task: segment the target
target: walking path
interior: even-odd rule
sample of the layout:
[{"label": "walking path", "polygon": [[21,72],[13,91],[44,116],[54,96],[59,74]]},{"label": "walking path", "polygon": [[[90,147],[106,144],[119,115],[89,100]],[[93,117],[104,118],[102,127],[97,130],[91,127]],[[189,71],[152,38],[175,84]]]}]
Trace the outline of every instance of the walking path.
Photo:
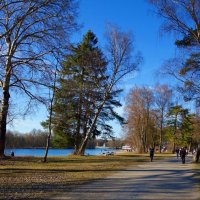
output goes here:
[{"label": "walking path", "polygon": [[61,196],[53,198],[59,200],[63,199],[78,200],[131,200],[129,199],[144,200],[200,200],[200,189],[195,183],[193,179],[193,173],[192,169],[191,158],[186,158],[186,164],[182,164],[181,161],[175,158],[170,160],[156,161],[147,163],[136,166],[131,167],[123,171],[118,172],[104,179],[96,181],[86,184],[80,186],[70,192],[62,193]]}]

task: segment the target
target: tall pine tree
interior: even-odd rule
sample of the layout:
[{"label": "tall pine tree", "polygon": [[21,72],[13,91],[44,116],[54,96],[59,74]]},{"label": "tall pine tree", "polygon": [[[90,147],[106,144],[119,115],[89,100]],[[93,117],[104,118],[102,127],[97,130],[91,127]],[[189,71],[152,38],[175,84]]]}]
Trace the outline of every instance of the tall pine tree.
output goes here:
[{"label": "tall pine tree", "polygon": [[[107,83],[108,77],[106,76],[107,66],[107,62],[97,44],[97,37],[90,31],[88,31],[81,42],[76,46],[71,46],[71,53],[66,56],[66,61],[63,62],[63,68],[61,72],[59,81],[60,87],[57,91],[55,100],[53,120],[55,137],[57,140],[65,138],[69,143],[73,144],[75,151],[75,155],[78,152],[81,142],[90,126],[98,102],[101,102],[103,98],[105,87],[107,87]],[[114,112],[114,106],[122,106],[115,98],[122,90],[116,90],[111,93],[93,129],[91,137],[94,137],[102,133],[112,135],[112,127],[105,122],[107,122],[116,118],[122,121],[124,120]]]}]

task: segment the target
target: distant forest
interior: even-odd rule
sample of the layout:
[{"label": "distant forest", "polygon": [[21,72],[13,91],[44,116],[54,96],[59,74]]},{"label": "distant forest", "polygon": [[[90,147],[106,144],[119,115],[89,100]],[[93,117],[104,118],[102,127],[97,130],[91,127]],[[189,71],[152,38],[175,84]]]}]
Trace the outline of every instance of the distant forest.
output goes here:
[{"label": "distant forest", "polygon": [[[7,133],[6,138],[7,136],[6,143],[6,148],[45,148],[46,146],[47,137],[48,133],[45,131],[33,129],[33,130],[28,133],[21,133],[14,131],[12,131],[8,130]],[[124,146],[124,142],[119,139],[108,140],[106,139],[93,139],[89,141],[87,148],[94,148],[97,146],[103,146],[104,144],[108,147],[115,148],[120,148],[123,144]],[[53,135],[50,146],[52,148],[73,148],[73,144],[65,144],[64,140],[63,139],[63,144],[59,146],[56,141],[55,137]]]}]

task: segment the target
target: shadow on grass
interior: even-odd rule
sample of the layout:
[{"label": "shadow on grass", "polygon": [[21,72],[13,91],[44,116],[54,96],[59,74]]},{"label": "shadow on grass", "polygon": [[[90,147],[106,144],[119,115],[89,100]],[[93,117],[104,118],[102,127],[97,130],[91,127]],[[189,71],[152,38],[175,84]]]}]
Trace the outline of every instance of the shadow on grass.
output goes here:
[{"label": "shadow on grass", "polygon": [[169,170],[157,168],[153,169],[137,169],[137,167],[136,165],[136,169],[38,169],[14,168],[16,169],[10,168],[4,169],[0,169],[0,174],[15,174],[19,173],[23,174],[36,172],[37,173],[60,173],[77,172],[81,173],[80,172],[84,173],[93,172],[129,172],[142,173],[148,172],[149,173],[158,172],[172,173],[176,174],[187,173],[192,173],[194,174],[193,177],[197,177],[200,178],[200,172],[197,170],[181,170],[184,172],[180,172],[182,171],[178,169],[176,170]]},{"label": "shadow on grass", "polygon": [[50,164],[53,163],[95,163],[114,162],[142,162],[146,161],[149,156],[145,156],[141,157],[142,156],[135,156],[131,155],[129,156],[89,156],[84,156],[74,157],[72,156],[64,158],[50,157],[48,158],[46,163],[44,163],[42,158],[38,158],[32,157],[34,158],[18,157],[12,158],[8,160],[6,160],[6,164],[12,163],[14,162],[17,164],[29,162],[28,163],[34,162],[32,163],[37,164],[45,164],[43,165],[50,163]]},{"label": "shadow on grass", "polygon": [[[23,185],[19,188],[19,187],[14,185],[6,188],[0,188],[0,194],[4,195],[5,199],[10,199],[7,197],[16,197],[13,199],[49,199],[48,195],[52,196],[67,195],[71,191],[73,192],[69,195],[73,195],[69,197],[75,197],[79,196],[83,199],[88,199],[87,196],[89,194],[93,194],[100,195],[106,191],[106,193],[112,196],[123,195],[123,200],[129,199],[128,197],[132,196],[139,197],[135,199],[140,199],[139,196],[143,196],[144,194],[150,197],[152,194],[156,195],[162,193],[170,193],[170,195],[176,194],[178,190],[183,195],[188,195],[188,189],[192,188],[193,181],[193,177],[185,177],[185,174],[193,172],[192,170],[175,170],[153,169],[148,170],[140,169],[134,170],[123,170],[126,171],[131,171],[142,174],[139,178],[108,178],[95,180],[95,178],[91,184],[91,181],[83,182],[79,182],[79,188],[73,181],[71,186],[65,183],[35,184]],[[153,172],[166,172],[161,175]],[[28,198],[28,195],[33,195],[33,198]],[[144,174],[146,171],[150,172],[146,175]],[[21,194],[18,198],[15,194],[19,195],[21,192]],[[91,170],[97,172],[100,170]],[[95,198],[88,198],[91,199],[95,199],[96,195]],[[166,185],[166,181],[168,182]]]},{"label": "shadow on grass", "polygon": [[71,183],[75,185],[71,186],[69,184],[64,183],[50,184],[35,184],[35,183],[24,185],[19,186],[17,185],[9,186],[11,187],[0,188],[0,199],[3,200],[12,199],[25,200],[29,199],[40,200],[46,200],[50,198],[51,196],[56,194],[58,195],[71,190],[78,185],[82,184],[84,184],[80,182],[79,184]]}]

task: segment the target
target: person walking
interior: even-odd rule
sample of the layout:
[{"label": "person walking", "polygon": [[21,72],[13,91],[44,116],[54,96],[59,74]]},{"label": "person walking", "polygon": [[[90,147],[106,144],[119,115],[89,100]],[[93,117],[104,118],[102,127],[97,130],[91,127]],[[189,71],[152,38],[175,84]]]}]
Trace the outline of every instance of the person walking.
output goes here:
[{"label": "person walking", "polygon": [[151,163],[153,161],[154,155],[154,148],[150,148],[150,157]]},{"label": "person walking", "polygon": [[186,147],[182,148],[181,149],[180,154],[182,161],[183,164],[185,164],[185,159],[187,152]]}]

